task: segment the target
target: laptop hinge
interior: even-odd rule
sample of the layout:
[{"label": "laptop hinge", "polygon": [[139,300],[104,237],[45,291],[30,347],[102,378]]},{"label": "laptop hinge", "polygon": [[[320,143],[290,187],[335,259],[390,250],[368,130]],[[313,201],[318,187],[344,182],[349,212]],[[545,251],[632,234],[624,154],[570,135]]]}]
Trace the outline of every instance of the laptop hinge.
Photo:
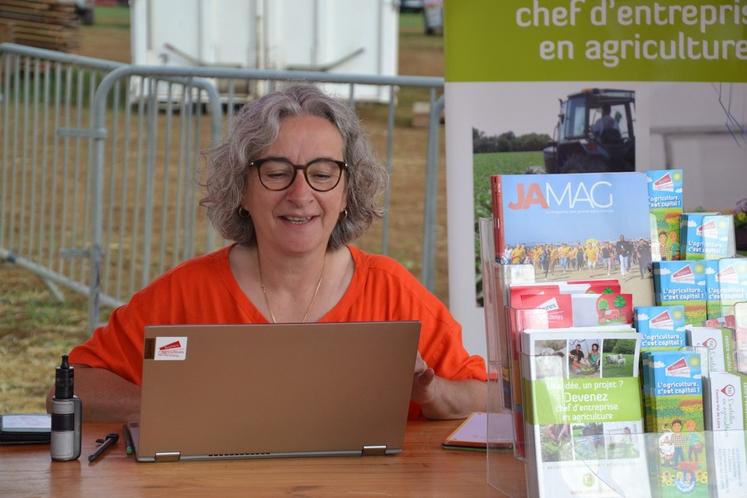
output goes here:
[{"label": "laptop hinge", "polygon": [[387,445],[364,445],[362,451],[362,456],[375,456],[386,455]]},{"label": "laptop hinge", "polygon": [[180,452],[176,451],[169,452],[155,452],[155,462],[174,462],[180,460]]}]

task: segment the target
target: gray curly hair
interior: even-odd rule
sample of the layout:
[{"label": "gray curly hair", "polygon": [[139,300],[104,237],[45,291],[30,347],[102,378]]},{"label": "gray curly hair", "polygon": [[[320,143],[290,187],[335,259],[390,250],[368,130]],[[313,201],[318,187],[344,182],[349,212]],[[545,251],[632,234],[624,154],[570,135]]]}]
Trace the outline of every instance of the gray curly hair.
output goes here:
[{"label": "gray curly hair", "polygon": [[378,163],[354,110],[330,97],[313,85],[293,85],[281,91],[271,93],[245,105],[236,116],[226,142],[206,152],[208,170],[206,184],[207,194],[199,203],[207,209],[207,214],[214,226],[224,238],[248,245],[255,245],[255,232],[251,218],[239,215],[239,208],[247,188],[248,164],[277,139],[281,122],[286,117],[304,115],[318,116],[328,120],[336,126],[343,139],[343,160],[348,164],[347,189],[347,216],[341,216],[332,232],[328,245],[332,249],[338,248],[360,236],[370,225],[374,219],[382,217],[383,211],[378,205],[378,199],[387,182],[387,173],[383,166]]}]

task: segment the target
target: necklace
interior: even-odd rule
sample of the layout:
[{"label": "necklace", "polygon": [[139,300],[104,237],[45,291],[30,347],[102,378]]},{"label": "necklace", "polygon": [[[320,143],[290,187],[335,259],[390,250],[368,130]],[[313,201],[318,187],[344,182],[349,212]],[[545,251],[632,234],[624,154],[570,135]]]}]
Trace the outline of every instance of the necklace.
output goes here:
[{"label": "necklace", "polygon": [[[323,262],[321,271],[313,294],[306,308],[304,315],[302,319],[302,323],[306,322],[311,309],[320,289],[323,278],[326,261],[326,254],[323,261]],[[258,271],[260,285],[264,298],[272,323],[278,323],[271,308],[270,303],[266,289],[263,283],[260,259],[259,258],[259,252],[257,249]]]}]

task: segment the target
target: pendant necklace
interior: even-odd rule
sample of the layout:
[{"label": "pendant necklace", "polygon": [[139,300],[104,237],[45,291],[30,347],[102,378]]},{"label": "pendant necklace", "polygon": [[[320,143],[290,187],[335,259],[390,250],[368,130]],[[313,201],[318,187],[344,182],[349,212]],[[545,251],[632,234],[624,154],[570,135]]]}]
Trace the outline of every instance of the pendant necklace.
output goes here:
[{"label": "pendant necklace", "polygon": [[[271,308],[270,303],[266,289],[263,283],[260,259],[259,256],[259,250],[257,249],[258,272],[260,285],[264,298],[272,323],[278,323]],[[326,260],[326,254],[323,260],[322,267],[316,287],[302,319],[302,323],[306,322],[311,309],[320,289],[323,278]]]}]

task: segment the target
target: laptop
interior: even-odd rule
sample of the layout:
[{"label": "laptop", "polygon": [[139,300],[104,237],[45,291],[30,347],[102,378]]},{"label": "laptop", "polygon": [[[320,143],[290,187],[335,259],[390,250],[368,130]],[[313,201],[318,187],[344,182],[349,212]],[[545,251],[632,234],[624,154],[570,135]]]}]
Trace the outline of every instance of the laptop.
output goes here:
[{"label": "laptop", "polygon": [[334,323],[146,326],[140,420],[127,426],[137,461],[144,462],[188,460],[398,454],[403,446],[420,326],[418,321]]}]

